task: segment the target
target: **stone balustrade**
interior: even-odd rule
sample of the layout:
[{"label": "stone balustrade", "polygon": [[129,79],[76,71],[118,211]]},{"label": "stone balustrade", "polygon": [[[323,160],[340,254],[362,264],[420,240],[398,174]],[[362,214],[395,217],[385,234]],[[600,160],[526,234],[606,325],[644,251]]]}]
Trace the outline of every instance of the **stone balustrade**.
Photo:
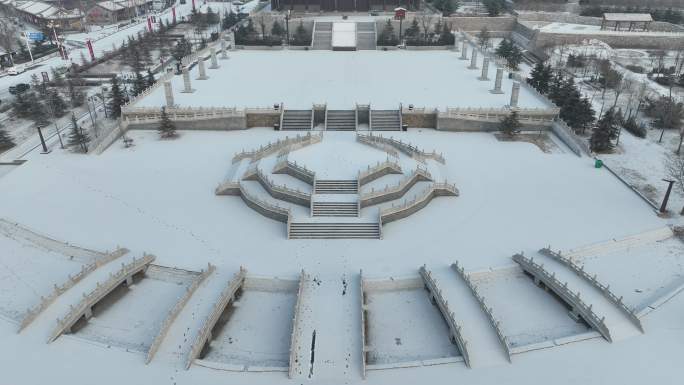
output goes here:
[{"label": "stone balustrade", "polygon": [[172,79],[174,75],[172,72],[167,72],[158,79],[150,86],[146,88],[137,95],[130,99],[125,103],[121,106],[122,114],[135,104],[135,103],[144,98],[148,96],[154,91],[161,86],[164,82]]},{"label": "stone balustrade", "polygon": [[[240,110],[234,107],[212,107],[208,108],[202,107],[177,107],[175,108],[166,108],[166,112],[169,118],[174,122],[203,120],[212,119],[236,117],[245,117],[245,110]],[[122,112],[122,119],[129,124],[152,123],[161,121],[161,108],[153,107],[136,107],[129,108]]]},{"label": "stone balustrade", "polygon": [[36,318],[62,294],[71,288],[98,268],[126,254],[130,250],[123,248],[118,248],[111,253],[107,253],[102,257],[87,265],[82,265],[81,270],[73,276],[69,274],[67,281],[60,286],[53,284],[53,291],[46,297],[41,296],[41,300],[39,304],[34,307],[27,310],[22,319],[18,332],[20,332],[33,322]]},{"label": "stone balustrade", "polygon": [[493,308],[488,306],[483,295],[479,294],[477,287],[471,280],[469,275],[465,273],[464,267],[459,267],[458,260],[455,263],[451,265],[452,269],[456,271],[466,283],[471,292],[478,302],[482,310],[486,315],[496,333],[498,338],[507,355],[509,362],[512,361],[511,345],[508,339],[505,335],[501,327],[501,322],[497,320],[493,313]]},{"label": "stone balustrade", "polygon": [[396,160],[390,160],[389,157],[383,162],[379,162],[374,166],[370,166],[365,170],[359,171],[357,176],[358,186],[361,186],[381,177],[390,174],[401,174],[402,172],[401,166],[399,164]]},{"label": "stone balustrade", "polygon": [[57,320],[57,326],[48,339],[48,343],[53,341],[65,332],[68,332],[71,327],[77,322],[80,317],[85,315],[86,318],[90,318],[93,306],[118,286],[125,281],[130,283],[132,275],[145,270],[154,260],[156,256],[145,254],[139,259],[134,258],[129,264],[122,264],[122,268],[115,273],[111,273],[106,281],[102,283],[97,282],[95,290],[86,295],[85,292],[80,302],[76,306],[70,305],[70,311],[63,318]]},{"label": "stone balustrade", "polygon": [[208,264],[207,269],[200,272],[199,276],[195,278],[190,286],[186,290],[185,294],[180,298],[169,312],[162,325],[158,333],[155,337],[146,355],[145,363],[149,364],[158,350],[169,329],[175,320],[187,303],[197,289],[204,280],[215,271],[215,265]]},{"label": "stone balustrade", "polygon": [[398,152],[393,148],[388,145],[383,143],[377,142],[371,139],[369,135],[361,135],[357,133],[356,137],[356,141],[369,146],[385,152],[390,156],[394,157],[398,157]]},{"label": "stone balustrade", "polygon": [[292,325],[293,324],[290,344],[289,363],[288,377],[293,378],[296,372],[297,358],[301,353],[300,349],[299,338],[302,332],[302,328],[301,324],[302,320],[302,306],[304,289],[310,278],[308,274],[302,269],[300,276],[294,315]]},{"label": "stone balustrade", "polygon": [[236,163],[245,158],[251,158],[252,162],[285,149],[291,150],[295,148],[299,148],[321,142],[324,134],[312,135],[310,132],[305,135],[298,135],[294,137],[287,137],[284,139],[280,139],[273,143],[269,143],[265,146],[261,146],[257,149],[250,151],[242,151],[234,156],[232,162]]},{"label": "stone balustrade", "polygon": [[[468,119],[490,121],[499,121],[509,115],[512,110],[506,107],[498,108],[463,108],[458,107],[454,108],[447,108],[446,111],[438,111],[438,118],[445,118]],[[539,123],[548,123],[552,122],[559,112],[558,108],[516,108],[520,122]]]},{"label": "stone balustrade", "polygon": [[425,161],[427,159],[432,159],[443,164],[446,163],[442,154],[437,154],[435,151],[429,152],[424,151],[414,146],[409,143],[405,143],[400,140],[396,140],[392,137],[386,138],[381,135],[374,135],[372,132],[367,135],[357,134],[357,141],[364,142],[372,142],[386,144],[403,153],[411,157],[413,157],[421,161]]},{"label": "stone balustrade", "polygon": [[603,295],[606,298],[618,307],[642,333],[645,331],[635,309],[631,309],[624,303],[622,295],[619,297],[610,291],[610,285],[604,285],[598,281],[596,274],[591,275],[585,270],[585,266],[576,264],[572,259],[564,257],[560,251],[556,252],[552,251],[549,246],[540,250],[540,254],[550,257],[558,261],[575,272],[575,273],[600,291]]},{"label": "stone balustrade", "polygon": [[275,174],[286,174],[298,179],[310,185],[314,184],[315,177],[315,173],[305,167],[294,162],[289,161],[288,156],[290,152],[284,151],[278,158],[272,172]]},{"label": "stone balustrade", "polygon": [[426,190],[421,195],[410,201],[407,201],[400,205],[388,207],[379,211],[379,220],[381,224],[386,224],[406,217],[418,211],[426,206],[434,197],[441,196],[458,196],[460,191],[453,185],[446,183],[434,183]]},{"label": "stone balustrade", "polygon": [[587,305],[580,297],[580,293],[573,293],[568,287],[567,282],[563,283],[556,278],[554,273],[550,273],[544,269],[543,264],[538,264],[534,262],[533,258],[527,258],[522,254],[515,254],[512,259],[520,265],[522,269],[530,274],[543,283],[554,292],[576,311],[590,325],[604,337],[607,341],[612,342],[610,332],[605,322],[605,317],[599,318],[593,310],[591,305]]},{"label": "stone balustrade", "polygon": [[251,194],[238,182],[229,182],[222,183],[216,190],[216,195],[239,195],[247,205],[249,207],[263,215],[270,218],[281,222],[288,223],[291,217],[290,208],[282,207],[277,204],[274,205],[258,198],[257,196]]},{"label": "stone balustrade", "polygon": [[367,306],[366,303],[364,285],[363,272],[361,269],[359,273],[360,279],[360,303],[361,309],[360,314],[361,336],[361,345],[362,367],[362,378],[365,379],[367,370],[367,350],[366,332],[367,328],[366,319]]},{"label": "stone balustrade", "polygon": [[285,185],[278,185],[276,184],[254,164],[252,164],[243,177],[243,180],[257,180],[267,192],[274,198],[300,205],[306,207],[310,207],[311,203],[311,194],[306,193],[299,190],[290,188]]},{"label": "stone balustrade", "polygon": [[246,270],[241,266],[239,270],[230,281],[221,293],[211,312],[206,318],[202,326],[198,332],[198,334],[190,349],[185,366],[186,370],[189,369],[193,362],[199,355],[204,347],[212,339],[211,332],[228,305],[232,301],[237,290],[241,288],[245,281]]},{"label": "stone balustrade", "polygon": [[381,190],[377,190],[372,189],[370,192],[362,193],[359,198],[360,206],[362,208],[401,198],[412,187],[419,181],[432,181],[432,175],[425,169],[417,167],[408,177],[398,182],[397,185],[391,186],[386,186]]},{"label": "stone balustrade", "polygon": [[470,367],[470,358],[468,352],[468,341],[465,340],[462,334],[462,326],[457,323],[454,313],[450,310],[448,302],[443,297],[441,289],[438,288],[437,283],[430,271],[426,270],[425,264],[419,268],[419,272],[430,295],[436,304],[445,319],[450,330],[451,337],[455,342],[459,349],[464,359],[466,366]]}]

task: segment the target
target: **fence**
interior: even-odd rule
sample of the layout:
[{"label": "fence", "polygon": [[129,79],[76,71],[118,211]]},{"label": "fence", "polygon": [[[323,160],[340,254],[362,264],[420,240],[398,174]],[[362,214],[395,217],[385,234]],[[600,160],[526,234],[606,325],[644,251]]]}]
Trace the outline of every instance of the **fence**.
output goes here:
[{"label": "fence", "polygon": [[383,190],[377,190],[371,189],[371,191],[360,195],[359,198],[361,208],[400,198],[416,183],[419,181],[431,181],[433,176],[425,169],[417,167],[408,177],[400,181],[394,186],[390,186],[386,185]]},{"label": "fence", "polygon": [[[463,108],[457,107],[455,108],[447,108],[444,112],[440,111],[437,112],[439,118],[471,119],[472,120],[483,120],[493,122],[497,122],[511,114],[512,109],[508,108]],[[518,108],[514,110],[518,113],[519,122],[523,123],[551,123],[560,111],[556,108]]]},{"label": "fence", "polygon": [[451,185],[445,182],[446,183],[434,183],[421,195],[410,201],[406,201],[402,204],[397,206],[391,205],[393,206],[380,210],[379,215],[379,220],[381,224],[386,224],[406,217],[425,207],[435,196],[458,196],[459,192],[455,185]]},{"label": "fence", "polygon": [[244,180],[249,180],[256,179],[272,197],[307,207],[309,207],[311,203],[311,195],[296,189],[289,188],[285,185],[278,185],[271,181],[254,163],[252,168],[245,173]]},{"label": "fence", "polygon": [[458,262],[456,262],[450,266],[456,271],[464,280],[489,320],[495,331],[499,340],[507,355],[509,362],[511,362],[511,345],[500,326],[501,322],[497,320],[493,313],[493,308],[487,306],[484,296],[479,295],[477,288],[472,282],[468,274],[466,274],[464,268],[459,266]]},{"label": "fence", "polygon": [[265,146],[261,146],[257,149],[250,151],[242,151],[233,157],[232,163],[236,163],[243,159],[250,158],[254,161],[284,149],[291,149],[295,147],[299,148],[308,145],[320,142],[324,134],[314,135],[308,133],[303,136],[298,135],[293,138],[287,137],[281,141],[280,139],[273,143],[269,143]]},{"label": "fence", "polygon": [[448,303],[442,295],[442,291],[437,287],[437,283],[432,276],[431,272],[427,271],[424,264],[419,270],[419,272],[424,281],[426,287],[430,293],[444,317],[448,325],[452,335],[464,359],[466,366],[470,367],[470,360],[467,347],[468,343],[461,334],[462,326],[457,323],[454,313],[449,310]]},{"label": "fence", "polygon": [[132,275],[146,268],[156,258],[152,255],[145,254],[142,258],[138,259],[134,258],[129,264],[122,264],[121,269],[114,274],[110,273],[109,278],[103,283],[97,282],[96,287],[88,296],[84,293],[81,301],[75,306],[70,306],[70,310],[65,317],[57,320],[57,326],[47,341],[52,342],[68,329],[84,314],[96,303],[112,291],[116,286],[120,284]]},{"label": "fence", "polygon": [[60,286],[54,284],[52,293],[46,297],[41,296],[41,300],[39,304],[33,308],[27,310],[20,324],[18,332],[20,332],[36,319],[39,314],[40,314],[58,298],[62,294],[71,288],[99,267],[100,267],[126,254],[130,250],[123,248],[117,248],[113,253],[107,253],[103,258],[98,259],[91,263],[86,265],[82,265],[81,271],[79,271],[75,276],[68,275],[68,280]]},{"label": "fence", "polygon": [[289,162],[288,157],[289,152],[283,152],[278,158],[272,172],[275,174],[279,174],[283,173],[289,175],[302,181],[308,184],[313,185],[315,178],[315,173],[303,166],[299,165],[295,162]]},{"label": "fence", "polygon": [[298,288],[297,301],[296,301],[290,345],[289,364],[288,377],[293,379],[295,372],[295,366],[298,361],[297,358],[299,351],[298,337],[301,331],[301,311],[304,288],[310,278],[302,269],[300,277]]},{"label": "fence", "polygon": [[359,171],[357,177],[358,185],[361,186],[370,182],[378,178],[388,174],[401,174],[402,172],[401,166],[399,164],[396,160],[390,160],[389,157],[383,162],[378,162],[374,167],[368,166],[367,170]]},{"label": "fence", "polygon": [[564,299],[567,303],[573,307],[573,310],[581,314],[585,321],[593,327],[608,341],[612,342],[609,330],[605,322],[605,317],[599,318],[593,311],[591,305],[586,305],[581,299],[579,294],[572,293],[568,288],[567,282],[562,283],[555,277],[555,273],[550,274],[545,270],[543,265],[536,264],[532,258],[526,258],[521,254],[517,254],[513,256],[513,260],[519,264],[524,270],[543,282],[546,286],[552,290],[560,297]]},{"label": "fence", "polygon": [[610,291],[610,285],[604,285],[599,282],[596,274],[592,275],[585,271],[584,265],[580,266],[575,263],[572,259],[564,257],[560,252],[554,252],[548,247],[540,250],[539,253],[545,255],[557,260],[567,267],[574,271],[578,275],[598,289],[603,295],[605,297],[619,308],[642,333],[644,333],[644,328],[639,318],[638,318],[636,309],[630,309],[623,301],[623,297],[618,297]]},{"label": "fence", "polygon": [[428,153],[414,146],[409,143],[405,143],[400,140],[398,141],[392,137],[386,138],[381,135],[374,135],[372,132],[367,135],[357,134],[357,141],[362,142],[380,143],[388,145],[409,156],[418,158],[419,160],[432,159],[442,164],[445,164],[445,160],[442,154],[437,154],[434,150]]},{"label": "fence", "polygon": [[193,361],[201,352],[205,345],[211,337],[211,332],[216,323],[228,304],[233,298],[237,290],[241,287],[245,280],[246,270],[241,266],[239,271],[235,274],[233,278],[224,289],[221,293],[219,298],[213,308],[212,312],[208,315],[198,333],[197,337],[193,343],[186,362],[185,369],[189,369]]},{"label": "fence", "polygon": [[207,270],[202,270],[199,275],[186,290],[185,294],[184,294],[169,312],[161,327],[159,332],[153,341],[147,353],[145,363],[149,364],[155,355],[172,324],[185,306],[193,294],[204,280],[215,271],[215,266],[208,263]]},{"label": "fence", "polygon": [[586,141],[578,137],[568,125],[562,119],[554,119],[551,125],[552,130],[555,135],[578,156],[581,157],[583,153],[587,155],[591,155],[591,151]]}]

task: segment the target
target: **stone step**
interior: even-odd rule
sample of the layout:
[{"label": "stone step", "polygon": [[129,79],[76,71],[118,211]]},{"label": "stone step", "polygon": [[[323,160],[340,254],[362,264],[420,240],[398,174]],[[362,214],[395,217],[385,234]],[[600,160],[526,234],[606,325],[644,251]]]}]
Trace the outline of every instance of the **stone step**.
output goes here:
[{"label": "stone step", "polygon": [[312,206],[312,216],[316,217],[325,216],[352,217],[358,217],[358,202],[314,202]]},{"label": "stone step", "polygon": [[376,239],[380,238],[380,228],[378,223],[290,223],[289,228],[289,237],[292,239]]}]

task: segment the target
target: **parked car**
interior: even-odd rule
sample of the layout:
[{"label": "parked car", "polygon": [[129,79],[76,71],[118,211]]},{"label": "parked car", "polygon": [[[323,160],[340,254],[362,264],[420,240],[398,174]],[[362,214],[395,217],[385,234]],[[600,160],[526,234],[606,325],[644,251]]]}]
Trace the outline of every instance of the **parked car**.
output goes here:
[{"label": "parked car", "polygon": [[7,70],[8,75],[12,76],[16,76],[24,72],[26,70],[22,67],[16,66],[11,66],[13,67],[9,67]]},{"label": "parked car", "polygon": [[9,93],[13,95],[21,94],[29,89],[30,89],[30,85],[25,83],[19,83],[17,84],[9,87]]}]

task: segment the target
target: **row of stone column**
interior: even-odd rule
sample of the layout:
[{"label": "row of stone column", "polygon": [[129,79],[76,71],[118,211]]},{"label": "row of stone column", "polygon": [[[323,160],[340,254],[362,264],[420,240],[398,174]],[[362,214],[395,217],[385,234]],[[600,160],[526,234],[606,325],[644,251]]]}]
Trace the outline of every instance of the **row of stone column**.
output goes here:
[{"label": "row of stone column", "polygon": [[[183,66],[182,73],[184,87],[181,93],[192,93],[195,91],[192,87],[188,68]],[[172,85],[170,81],[165,81],[164,84],[166,104],[167,107],[172,107],[175,105],[174,101]],[[204,60],[202,57],[198,57],[198,67],[199,75],[197,80],[205,80],[209,79],[206,70]],[[220,68],[218,61],[216,49],[214,48],[210,48],[211,55],[210,58],[211,63],[208,69],[216,69]],[[221,55],[220,59],[223,60],[228,59],[226,43],[224,40],[221,40]]]},{"label": "row of stone column", "polygon": [[[494,94],[503,94],[502,85],[502,81],[504,69],[500,67],[497,67],[494,88],[490,92]],[[520,83],[514,80],[512,87],[510,107],[517,107],[519,98],[520,87]],[[490,58],[484,56],[482,63],[482,68],[481,75],[477,78],[482,81],[486,81],[490,80],[488,77]],[[478,51],[473,47],[468,69],[478,69],[477,63]],[[467,54],[468,48],[468,44],[466,40],[463,40],[460,60],[468,60]]]}]

